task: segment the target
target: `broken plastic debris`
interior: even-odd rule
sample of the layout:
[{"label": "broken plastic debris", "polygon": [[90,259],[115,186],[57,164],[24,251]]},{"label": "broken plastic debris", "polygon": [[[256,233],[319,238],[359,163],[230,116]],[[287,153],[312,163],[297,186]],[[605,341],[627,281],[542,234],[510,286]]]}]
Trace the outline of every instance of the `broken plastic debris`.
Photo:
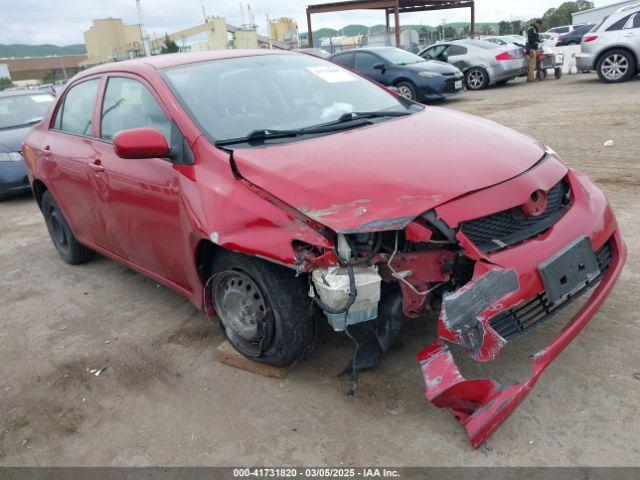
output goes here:
[{"label": "broken plastic debris", "polygon": [[96,376],[97,377],[107,368],[105,367],[98,369],[87,369],[87,372]]},{"label": "broken plastic debris", "polygon": [[105,343],[105,344],[109,344],[112,342],[110,340],[106,340]]},{"label": "broken plastic debris", "polygon": [[616,143],[612,140],[608,140],[604,143],[604,147],[613,147],[615,144]]},{"label": "broken plastic debris", "polygon": [[640,380],[640,372],[635,372],[633,375],[634,378],[638,380]]}]

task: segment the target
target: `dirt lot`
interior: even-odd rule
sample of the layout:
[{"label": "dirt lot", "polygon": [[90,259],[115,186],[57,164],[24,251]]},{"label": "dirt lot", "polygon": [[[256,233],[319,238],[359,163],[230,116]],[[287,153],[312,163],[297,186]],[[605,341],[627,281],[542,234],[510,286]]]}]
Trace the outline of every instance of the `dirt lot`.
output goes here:
[{"label": "dirt lot", "polygon": [[[640,128],[640,80],[617,86],[601,85],[594,76],[584,75],[529,86],[521,81],[447,102],[444,106],[482,115],[535,136],[557,150],[567,164],[585,171],[604,189],[613,204],[630,250],[629,262],[615,290],[594,320],[543,376],[534,391],[502,428],[480,450],[471,449],[463,429],[448,412],[435,409],[424,398],[424,387],[414,355],[435,336],[434,325],[414,324],[404,332],[402,348],[395,349],[377,370],[363,374],[356,398],[345,397],[346,381],[335,376],[348,363],[352,345],[339,335],[326,335],[310,360],[292,370],[284,380],[263,378],[222,365],[215,358],[215,348],[222,340],[221,330],[178,295],[104,257],[78,268],[65,265],[54,250],[34,200],[23,196],[0,204],[0,465],[322,465],[524,465],[637,465],[640,458],[640,380],[633,377],[640,371],[640,267]],[[493,368],[500,379],[514,380],[526,371],[527,354],[542,346],[568,317],[568,311],[507,351],[505,360]],[[105,368],[99,378],[87,373],[87,368]],[[614,139],[615,147],[603,148],[604,141]]]}]

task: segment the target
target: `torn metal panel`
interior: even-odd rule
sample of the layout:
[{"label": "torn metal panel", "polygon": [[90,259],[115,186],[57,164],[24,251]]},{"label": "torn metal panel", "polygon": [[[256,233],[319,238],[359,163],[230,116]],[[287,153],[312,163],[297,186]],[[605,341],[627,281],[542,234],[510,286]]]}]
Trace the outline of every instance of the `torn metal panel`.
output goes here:
[{"label": "torn metal panel", "polygon": [[523,400],[536,383],[542,373],[580,332],[595,314],[609,294],[620,274],[626,259],[627,251],[617,230],[613,236],[611,248],[612,262],[604,277],[590,298],[551,343],[545,349],[533,356],[532,365],[532,375],[522,383],[516,385],[504,386],[490,379],[478,379],[468,380],[462,375],[454,361],[450,348],[445,339],[440,338],[417,355],[425,384],[427,399],[439,408],[449,408],[466,430],[474,448],[478,448],[511,414]]},{"label": "torn metal panel", "polygon": [[506,343],[493,329],[487,327],[487,319],[495,314],[496,310],[502,310],[503,306],[500,302],[503,298],[519,289],[519,281],[515,270],[503,270],[480,263],[476,267],[476,273],[473,280],[456,292],[444,296],[439,322],[439,335],[444,338],[454,343],[464,345],[469,356],[478,361],[489,361],[495,359]]}]

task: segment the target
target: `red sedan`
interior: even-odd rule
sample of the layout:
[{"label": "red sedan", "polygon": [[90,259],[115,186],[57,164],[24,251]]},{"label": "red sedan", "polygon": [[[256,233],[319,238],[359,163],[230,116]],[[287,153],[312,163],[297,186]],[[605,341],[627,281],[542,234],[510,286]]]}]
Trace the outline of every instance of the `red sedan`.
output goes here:
[{"label": "red sedan", "polygon": [[[88,261],[95,251],[119,261],[184,295],[205,312],[216,312],[229,342],[247,358],[274,365],[291,365],[312,353],[319,319],[355,339],[365,327],[373,330],[372,340],[358,348],[348,369],[353,375],[380,362],[407,320],[427,320],[426,310],[436,308],[439,338],[418,355],[430,402],[452,409],[477,447],[502,423],[530,390],[542,372],[592,318],[613,287],[627,256],[613,212],[601,191],[582,174],[564,166],[552,149],[493,122],[440,108],[423,107],[334,64],[305,54],[239,50],[163,56],[101,66],[75,76],[44,120],[31,131],[23,148],[31,183],[56,249],[68,264]],[[503,386],[490,379],[465,380],[453,361],[452,348],[462,348],[477,362],[493,361],[508,343],[529,332],[587,291],[589,299],[546,349],[534,356],[532,377],[520,385]]]}]

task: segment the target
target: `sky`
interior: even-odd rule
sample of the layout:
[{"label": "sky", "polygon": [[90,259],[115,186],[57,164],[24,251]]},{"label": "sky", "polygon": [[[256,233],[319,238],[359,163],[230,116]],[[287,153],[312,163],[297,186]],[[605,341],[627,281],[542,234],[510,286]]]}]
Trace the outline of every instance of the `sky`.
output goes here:
[{"label": "sky", "polygon": [[[9,44],[21,43],[30,44],[49,43],[59,45],[84,43],[83,34],[91,25],[92,18],[122,18],[125,23],[138,23],[135,0],[0,0],[0,43]],[[240,2],[235,0],[142,0],[143,19],[146,30],[151,34],[162,35],[203,23],[203,5],[207,15],[224,16],[229,24],[242,25]],[[529,19],[543,14],[549,8],[556,7],[564,0],[476,0],[477,22],[497,22],[502,20]],[[272,19],[283,16],[292,17],[297,20],[301,31],[306,31],[306,20],[305,9],[307,4],[327,3],[320,0],[246,0],[241,3],[246,7],[248,2],[260,33],[265,33],[266,14]],[[329,27],[338,29],[349,24],[360,24],[371,26],[384,23],[383,11],[362,11],[354,11],[313,15],[313,29]],[[401,15],[401,24],[415,24],[436,25],[445,22],[469,21],[469,9],[457,9],[440,12],[413,13]],[[614,3],[614,0],[595,0],[596,7]]]}]

